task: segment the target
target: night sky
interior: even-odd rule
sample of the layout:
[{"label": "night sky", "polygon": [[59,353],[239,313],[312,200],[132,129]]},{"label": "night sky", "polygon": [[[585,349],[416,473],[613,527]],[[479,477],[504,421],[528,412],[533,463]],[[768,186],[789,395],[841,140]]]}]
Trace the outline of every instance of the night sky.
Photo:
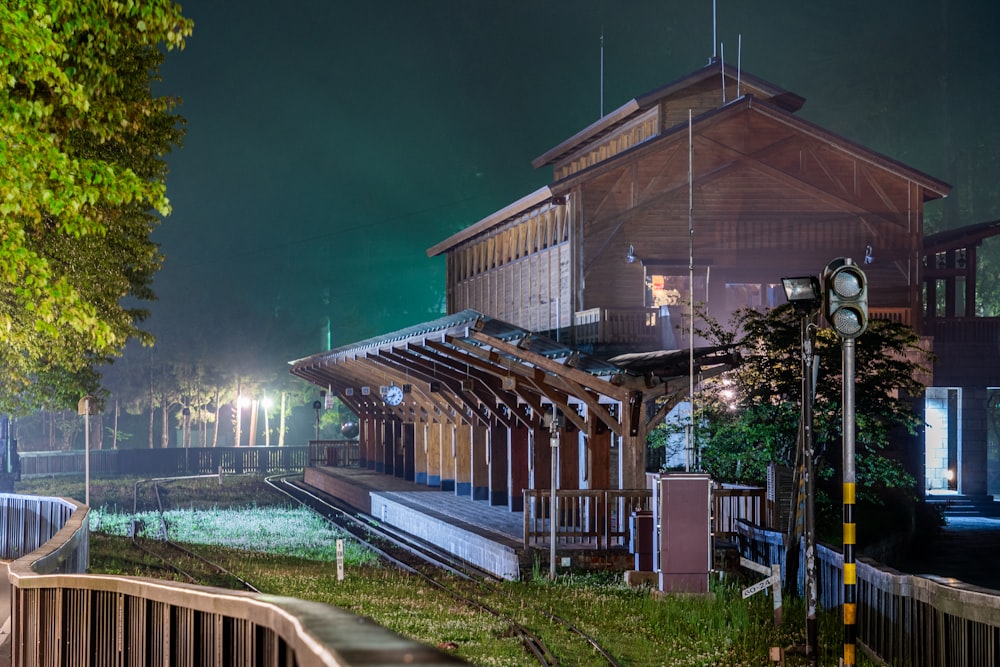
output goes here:
[{"label": "night sky", "polygon": [[[351,3],[326,0],[202,0],[181,3],[196,25],[185,51],[168,53],[157,92],[184,98],[179,111],[188,121],[184,145],[169,157],[168,191],[174,211],[154,234],[167,260],[154,285],[159,296],[148,324],[162,350],[195,350],[222,366],[237,359],[284,373],[287,361],[321,351],[323,322],[330,316],[334,347],[437,317],[444,307],[444,262],[426,257],[426,248],[550,181],[551,171],[531,169],[531,160],[600,117],[601,33],[604,37],[604,112],[701,67],[713,56],[712,0],[682,3],[582,0],[367,0]],[[718,0],[718,53],[744,70],[807,98],[800,116],[954,185],[951,198],[928,207],[929,224],[938,229],[1000,218],[1000,131],[996,110],[1000,97],[1000,2],[939,0],[841,0],[835,3]]]}]

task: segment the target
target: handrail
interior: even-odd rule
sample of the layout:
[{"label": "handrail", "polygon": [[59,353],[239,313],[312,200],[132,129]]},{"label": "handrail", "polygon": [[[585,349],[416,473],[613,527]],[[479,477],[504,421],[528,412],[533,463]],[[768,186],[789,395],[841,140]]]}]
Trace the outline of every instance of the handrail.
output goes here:
[{"label": "handrail", "polygon": [[8,577],[11,587],[12,666],[17,667],[76,665],[146,664],[242,666],[255,664],[264,667],[293,664],[303,667],[346,667],[375,664],[466,664],[454,657],[402,637],[366,619],[322,603],[137,577],[84,574],[88,563],[89,508],[72,500],[0,494],[0,516],[21,516],[19,531],[8,521],[2,536],[4,552],[11,551],[9,540],[27,536],[17,544],[43,543],[9,564]]},{"label": "handrail", "polygon": [[[864,648],[886,664],[903,664],[915,667],[963,667],[992,665],[1000,639],[1000,592],[970,585],[952,579],[926,575],[919,576],[902,573],[873,561],[861,558],[857,562],[858,603],[857,622],[858,638]],[[780,563],[784,572],[784,537],[779,533],[742,523],[738,526],[741,555],[764,565]],[[837,608],[842,602],[843,555],[833,547],[818,545],[816,549],[820,604],[827,609]],[[798,589],[802,590],[804,548],[800,550]]]},{"label": "handrail", "polygon": [[[620,490],[557,490],[558,516],[556,526],[556,543],[562,545],[592,545],[598,548],[631,545],[631,530],[630,519],[633,512],[651,510],[652,492],[648,489]],[[733,538],[736,534],[736,523],[742,520],[761,523],[765,512],[765,490],[760,488],[720,486],[712,489],[713,515],[713,533],[718,537]],[[551,539],[551,527],[549,521],[550,489],[524,489],[524,547],[547,545]]]}]

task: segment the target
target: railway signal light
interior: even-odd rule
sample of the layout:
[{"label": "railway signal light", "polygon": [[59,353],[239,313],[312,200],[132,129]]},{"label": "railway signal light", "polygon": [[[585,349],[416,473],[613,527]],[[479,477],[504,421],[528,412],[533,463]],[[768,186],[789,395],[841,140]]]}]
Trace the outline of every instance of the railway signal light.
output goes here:
[{"label": "railway signal light", "polygon": [[837,258],[829,263],[823,274],[824,303],[826,319],[837,334],[844,339],[855,339],[866,330],[868,323],[868,306],[867,279],[863,271],[849,258]]}]

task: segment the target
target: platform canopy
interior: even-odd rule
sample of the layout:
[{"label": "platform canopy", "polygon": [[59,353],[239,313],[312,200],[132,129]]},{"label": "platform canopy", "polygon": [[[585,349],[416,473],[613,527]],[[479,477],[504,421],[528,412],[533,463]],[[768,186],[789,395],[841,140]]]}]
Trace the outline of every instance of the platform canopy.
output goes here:
[{"label": "platform canopy", "polygon": [[[689,392],[689,352],[685,350],[616,357],[613,363],[473,310],[464,311],[291,362],[291,373],[331,392],[360,417],[379,416],[409,422],[491,423],[494,419],[512,429],[519,424],[534,429],[544,425],[554,406],[583,433],[609,430],[623,437],[642,438]],[[733,367],[737,359],[726,348],[703,348],[694,350],[694,371],[698,380],[717,375]]]}]

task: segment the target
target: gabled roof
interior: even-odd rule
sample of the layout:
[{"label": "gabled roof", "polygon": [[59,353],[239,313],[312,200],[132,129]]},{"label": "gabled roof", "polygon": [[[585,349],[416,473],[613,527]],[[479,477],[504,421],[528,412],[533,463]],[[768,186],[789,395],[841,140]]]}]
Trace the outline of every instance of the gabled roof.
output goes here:
[{"label": "gabled roof", "polygon": [[553,195],[548,186],[544,186],[539,189],[504,207],[433,246],[425,251],[430,258],[442,253],[466,240],[507,220],[515,217],[552,199]]},{"label": "gabled roof", "polygon": [[994,220],[965,226],[955,229],[939,232],[925,237],[923,247],[925,254],[940,252],[979,244],[983,240],[1000,234],[1000,220]]},{"label": "gabled roof", "polygon": [[[950,193],[951,185],[893,159],[790,113],[781,107],[765,100],[760,100],[750,95],[745,95],[725,105],[702,114],[692,119],[692,126],[695,133],[709,124],[746,111],[751,111],[765,115],[802,133],[813,137],[865,162],[918,184],[923,188],[925,201],[945,197]],[[640,151],[654,150],[665,142],[687,141],[687,124],[683,123],[665,130],[658,136],[554,183],[550,187],[552,193],[557,196],[566,192],[571,185],[590,178],[607,170],[619,168],[621,162]]]},{"label": "gabled roof", "polygon": [[794,114],[804,104],[805,98],[778,87],[764,80],[731,67],[723,69],[721,61],[713,61],[701,69],[631,100],[532,161],[532,166],[536,168],[556,163],[562,157],[592,142],[633,118],[652,108],[665,99],[714,77],[721,79],[723,71],[727,80],[732,83],[739,82],[739,96],[750,94],[762,99],[767,99],[780,108]]}]

